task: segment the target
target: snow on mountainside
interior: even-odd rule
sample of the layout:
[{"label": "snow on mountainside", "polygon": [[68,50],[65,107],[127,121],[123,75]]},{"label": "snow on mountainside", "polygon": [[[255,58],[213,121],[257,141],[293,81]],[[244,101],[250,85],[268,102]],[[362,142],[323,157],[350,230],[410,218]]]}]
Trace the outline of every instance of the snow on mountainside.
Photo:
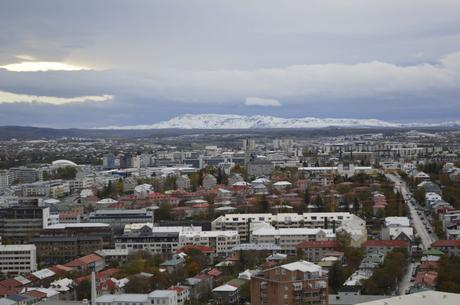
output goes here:
[{"label": "snow on mountainside", "polygon": [[118,126],[110,126],[102,129],[240,129],[283,128],[314,128],[337,127],[401,127],[404,125],[397,123],[392,123],[380,120],[372,119],[344,119],[307,117],[303,118],[282,118],[278,117],[257,115],[253,116],[233,115],[209,114],[188,114],[176,117],[169,120],[150,125]]}]

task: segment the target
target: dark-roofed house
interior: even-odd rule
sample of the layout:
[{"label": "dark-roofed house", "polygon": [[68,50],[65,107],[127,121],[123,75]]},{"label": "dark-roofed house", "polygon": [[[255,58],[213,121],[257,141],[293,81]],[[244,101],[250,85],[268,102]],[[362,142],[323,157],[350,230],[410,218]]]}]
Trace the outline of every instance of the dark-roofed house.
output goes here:
[{"label": "dark-roofed house", "polygon": [[170,275],[180,269],[185,267],[185,260],[182,256],[178,255],[173,255],[173,257],[172,258],[161,263],[160,266],[161,268],[165,268]]}]

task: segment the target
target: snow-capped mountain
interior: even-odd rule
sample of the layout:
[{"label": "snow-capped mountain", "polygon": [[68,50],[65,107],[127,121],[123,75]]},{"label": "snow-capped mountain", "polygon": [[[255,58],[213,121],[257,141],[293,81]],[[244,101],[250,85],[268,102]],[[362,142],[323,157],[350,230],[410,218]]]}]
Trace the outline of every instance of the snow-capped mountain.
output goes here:
[{"label": "snow-capped mountain", "polygon": [[347,127],[351,128],[362,127],[372,127],[391,128],[402,127],[406,128],[421,127],[460,127],[460,121],[453,121],[437,123],[394,123],[376,119],[320,118],[309,117],[299,118],[285,118],[270,116],[255,115],[255,116],[234,115],[220,114],[187,114],[175,117],[169,120],[149,125],[117,126],[109,126],[98,129],[256,129],[271,128],[275,129],[286,128],[314,128],[337,127]]},{"label": "snow-capped mountain", "polygon": [[282,118],[278,117],[257,115],[253,116],[213,114],[187,114],[175,117],[169,120],[150,125],[118,126],[111,126],[103,128],[105,129],[243,129],[282,128],[314,128],[337,127],[403,127],[403,124],[397,123],[392,123],[375,119],[351,119],[319,118],[310,117],[300,118]]}]

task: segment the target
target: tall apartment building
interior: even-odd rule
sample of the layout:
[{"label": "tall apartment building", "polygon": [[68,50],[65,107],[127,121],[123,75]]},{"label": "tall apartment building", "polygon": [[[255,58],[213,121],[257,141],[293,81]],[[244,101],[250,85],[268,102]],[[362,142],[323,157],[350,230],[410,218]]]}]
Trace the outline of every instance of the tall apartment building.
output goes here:
[{"label": "tall apartment building", "polygon": [[328,280],[327,273],[323,271],[321,267],[312,263],[302,260],[262,271],[262,272],[251,277],[251,305],[301,305],[305,304],[318,305],[328,305]]},{"label": "tall apartment building", "polygon": [[250,242],[250,233],[252,230],[252,223],[263,222],[270,224],[276,228],[318,228],[333,229],[334,227],[338,228],[351,222],[356,222],[365,232],[365,221],[356,216],[348,212],[332,212],[330,213],[324,212],[322,213],[305,213],[301,214],[291,213],[286,213],[272,214],[268,213],[246,214],[227,214],[219,217],[212,221],[212,230],[235,230],[239,232],[241,240],[246,242]]},{"label": "tall apartment building", "polygon": [[251,151],[255,150],[256,146],[255,139],[249,139],[247,138],[242,140],[242,147],[243,151]]},{"label": "tall apartment building", "polygon": [[109,248],[113,247],[113,236],[111,227],[107,224],[93,223],[74,223],[51,225],[41,231],[39,236],[33,238],[31,242],[37,246],[37,256],[40,263],[55,264],[67,262],[77,257],[87,255],[104,248]]},{"label": "tall apartment building", "polygon": [[153,223],[154,219],[154,215],[153,211],[149,211],[146,209],[102,209],[90,213],[88,220],[93,223],[107,223],[117,232],[123,231],[125,224],[142,223]]},{"label": "tall apartment building", "polygon": [[239,235],[237,231],[189,231],[187,232],[181,232],[179,235],[179,243],[181,247],[188,245],[202,245],[210,247],[215,249],[217,255],[227,255],[231,253],[232,248],[240,244],[240,239]]},{"label": "tall apartment building", "polygon": [[105,155],[104,154],[103,161],[103,168],[106,169],[112,169],[116,168],[115,164],[115,160],[116,158],[114,154],[110,153]]},{"label": "tall apartment building", "polygon": [[9,171],[13,174],[13,178],[15,181],[19,181],[21,183],[32,183],[38,180],[38,170],[34,168],[20,167],[14,167],[9,169]]},{"label": "tall apartment building", "polygon": [[79,236],[64,235],[60,236],[41,236],[33,238],[31,241],[37,248],[37,256],[40,263],[49,265],[58,264],[63,264],[78,257],[88,255],[96,251],[103,249],[103,242],[101,237],[93,236]]},{"label": "tall apartment building", "polygon": [[275,229],[273,226],[265,224],[260,228],[253,231],[251,235],[251,243],[268,243],[280,246],[282,250],[280,252],[290,255],[296,255],[297,251],[297,245],[305,241],[330,241],[335,240],[335,234],[332,229],[310,228],[285,228]]},{"label": "tall apartment building", "polygon": [[24,274],[36,271],[37,269],[36,253],[36,249],[35,245],[31,244],[25,245],[0,245],[0,272],[7,274]]},{"label": "tall apartment building", "polygon": [[147,250],[158,254],[165,253],[173,253],[178,249],[187,245],[203,245],[215,249],[217,254],[224,255],[231,253],[232,248],[240,244],[238,231],[202,231],[200,227],[155,227],[146,225],[139,228],[140,225],[133,225],[127,225],[123,235],[115,236],[115,245],[116,249],[140,250]]},{"label": "tall apartment building", "polygon": [[11,208],[0,209],[0,236],[2,236],[4,240],[7,240],[11,243],[20,244],[29,242],[31,238],[37,236],[42,230],[50,225],[50,212],[48,207],[41,207],[33,205],[21,205],[23,206],[9,207]]},{"label": "tall apartment building", "polygon": [[0,170],[0,191],[1,191],[7,188],[12,184],[14,179],[12,173],[7,170]]},{"label": "tall apartment building", "polygon": [[[158,254],[167,253],[174,253],[179,247],[179,233],[186,228],[182,227],[153,227],[153,225],[144,225],[139,228],[135,225],[127,226],[130,228],[121,235],[115,237],[115,249],[126,249],[130,251],[145,250]],[[190,227],[192,229],[201,230],[201,228]]]}]

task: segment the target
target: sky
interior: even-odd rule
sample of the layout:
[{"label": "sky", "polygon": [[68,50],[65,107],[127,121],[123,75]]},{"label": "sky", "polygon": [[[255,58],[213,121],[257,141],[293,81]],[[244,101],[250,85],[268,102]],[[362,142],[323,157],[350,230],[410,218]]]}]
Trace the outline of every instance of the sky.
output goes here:
[{"label": "sky", "polygon": [[353,118],[372,118],[396,122],[435,122],[460,120],[460,1],[456,0],[365,0],[304,0],[300,1],[244,0],[223,1],[217,0],[141,0],[123,1],[83,0],[75,1],[43,0],[39,1],[1,0],[0,5],[0,125],[92,128],[105,126],[151,124],[184,114],[210,113],[252,115],[256,114],[286,117]]}]

